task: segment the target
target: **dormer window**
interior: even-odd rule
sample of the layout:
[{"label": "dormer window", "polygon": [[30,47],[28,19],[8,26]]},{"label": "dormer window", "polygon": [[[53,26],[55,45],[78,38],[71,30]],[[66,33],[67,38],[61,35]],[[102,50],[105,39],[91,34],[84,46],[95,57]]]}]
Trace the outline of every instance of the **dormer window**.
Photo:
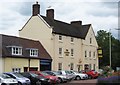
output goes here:
[{"label": "dormer window", "polygon": [[12,51],[12,55],[22,55],[22,47],[16,46],[11,46]]},{"label": "dormer window", "polygon": [[30,56],[37,57],[38,57],[38,49],[30,49]]}]

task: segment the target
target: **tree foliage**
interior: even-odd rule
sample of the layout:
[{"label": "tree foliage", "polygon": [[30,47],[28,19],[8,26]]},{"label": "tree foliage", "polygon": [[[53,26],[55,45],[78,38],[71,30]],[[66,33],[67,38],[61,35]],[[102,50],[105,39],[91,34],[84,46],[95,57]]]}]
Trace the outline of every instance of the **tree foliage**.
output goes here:
[{"label": "tree foliage", "polygon": [[119,64],[120,60],[120,52],[119,54],[120,48],[120,41],[114,38],[111,34],[111,33],[108,32],[103,30],[99,30],[97,33],[96,39],[98,43],[99,47],[101,47],[103,51],[103,57],[101,58],[99,58],[99,62],[100,68],[104,66],[106,66],[110,64],[109,51],[110,47],[109,49],[110,42],[109,44],[109,34],[111,37],[111,55],[112,53],[111,57],[112,63],[112,68],[115,69],[116,67],[120,67],[120,62]]}]

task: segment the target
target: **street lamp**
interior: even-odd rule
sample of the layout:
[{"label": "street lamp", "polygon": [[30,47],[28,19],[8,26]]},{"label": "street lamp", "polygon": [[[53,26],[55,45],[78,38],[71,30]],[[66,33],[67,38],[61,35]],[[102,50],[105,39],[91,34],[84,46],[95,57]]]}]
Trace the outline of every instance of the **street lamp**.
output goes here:
[{"label": "street lamp", "polygon": [[[111,66],[111,29],[109,29],[109,57],[110,61],[109,59],[110,63],[110,68]],[[120,28],[113,28],[116,30],[120,30]]]}]

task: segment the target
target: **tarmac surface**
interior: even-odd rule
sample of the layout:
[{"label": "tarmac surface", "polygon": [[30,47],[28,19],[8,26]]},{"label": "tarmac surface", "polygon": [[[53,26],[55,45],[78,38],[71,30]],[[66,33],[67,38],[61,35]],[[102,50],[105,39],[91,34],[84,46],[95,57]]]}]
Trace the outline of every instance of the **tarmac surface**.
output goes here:
[{"label": "tarmac surface", "polygon": [[58,85],[96,85],[97,83],[97,79],[91,79],[87,80],[75,80],[65,83],[64,83]]}]

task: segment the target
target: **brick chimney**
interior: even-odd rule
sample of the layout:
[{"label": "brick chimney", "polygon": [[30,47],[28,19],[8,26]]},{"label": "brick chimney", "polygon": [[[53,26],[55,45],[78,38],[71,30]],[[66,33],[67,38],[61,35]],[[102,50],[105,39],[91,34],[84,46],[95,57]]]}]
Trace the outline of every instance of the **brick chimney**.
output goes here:
[{"label": "brick chimney", "polygon": [[82,21],[73,21],[72,20],[71,25],[76,26],[78,26],[82,25]]},{"label": "brick chimney", "polygon": [[40,6],[37,1],[35,5],[34,3],[32,7],[33,8],[32,13],[33,16],[38,16],[36,15],[40,14]]},{"label": "brick chimney", "polygon": [[46,17],[51,18],[49,19],[54,19],[54,9],[47,9],[46,12]]}]

